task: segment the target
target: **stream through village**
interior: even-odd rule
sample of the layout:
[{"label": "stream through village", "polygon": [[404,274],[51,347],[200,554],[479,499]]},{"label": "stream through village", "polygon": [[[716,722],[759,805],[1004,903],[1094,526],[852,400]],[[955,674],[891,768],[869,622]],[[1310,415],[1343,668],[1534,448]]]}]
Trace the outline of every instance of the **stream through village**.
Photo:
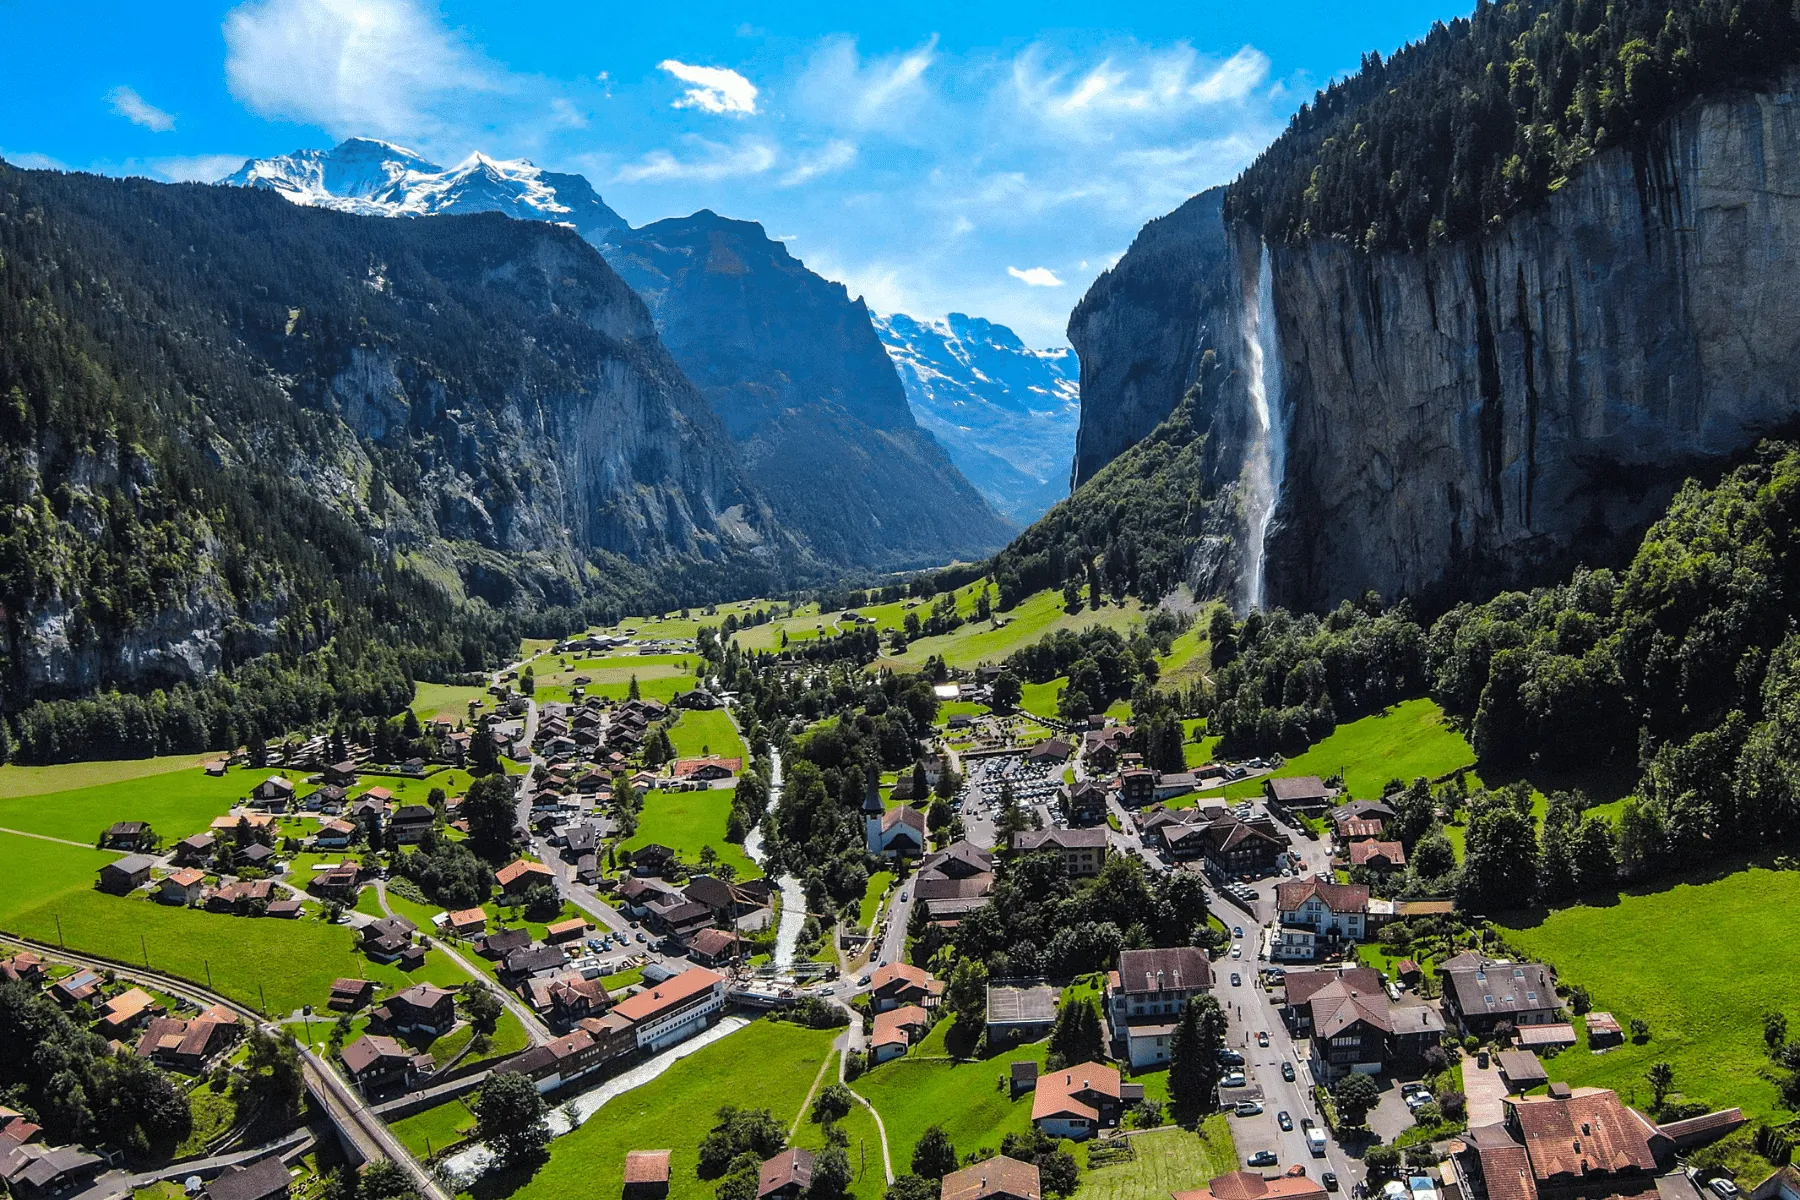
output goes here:
[{"label": "stream through village", "polygon": [[[591,1117],[612,1100],[656,1079],[676,1062],[748,1025],[746,1018],[727,1015],[706,1030],[621,1073],[563,1100],[550,1114],[548,1120],[553,1136],[561,1136]],[[773,962],[779,977],[790,973],[805,915],[804,891],[796,877],[784,875],[777,880],[782,902]],[[489,1166],[492,1156],[484,1146],[472,1144],[444,1159],[438,1170],[460,1192]],[[780,802],[783,785],[783,769],[779,751],[771,749],[770,809]],[[762,830],[760,824],[744,838],[745,854],[760,865],[764,863]]]}]

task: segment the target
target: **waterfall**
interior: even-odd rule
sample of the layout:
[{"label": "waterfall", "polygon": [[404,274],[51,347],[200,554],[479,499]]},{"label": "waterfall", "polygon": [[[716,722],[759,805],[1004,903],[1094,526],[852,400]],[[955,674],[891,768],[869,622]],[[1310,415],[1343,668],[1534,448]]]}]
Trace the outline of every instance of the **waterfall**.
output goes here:
[{"label": "waterfall", "polygon": [[1267,244],[1260,246],[1257,281],[1252,299],[1247,294],[1243,327],[1254,435],[1244,473],[1246,545],[1242,583],[1242,603],[1246,611],[1265,607],[1267,533],[1284,480],[1286,446],[1286,422],[1283,400],[1279,338],[1272,294],[1272,266]]}]

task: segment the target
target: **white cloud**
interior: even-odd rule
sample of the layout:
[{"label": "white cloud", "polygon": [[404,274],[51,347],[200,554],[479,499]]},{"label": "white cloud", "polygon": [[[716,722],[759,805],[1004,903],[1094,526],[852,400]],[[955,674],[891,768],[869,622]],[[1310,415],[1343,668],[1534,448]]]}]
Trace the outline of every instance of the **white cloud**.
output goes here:
[{"label": "white cloud", "polygon": [[67,171],[72,169],[66,162],[38,152],[14,152],[0,149],[0,159],[19,169],[30,170],[48,170]]},{"label": "white cloud", "polygon": [[147,164],[158,178],[176,182],[216,182],[241,167],[249,156],[242,154],[206,154],[190,156],[171,156],[152,159]]},{"label": "white cloud", "polygon": [[148,103],[131,87],[121,85],[107,93],[113,112],[138,125],[156,132],[168,132],[175,127],[175,116]]},{"label": "white cloud", "polygon": [[1063,287],[1063,280],[1046,267],[1034,267],[1023,270],[1010,266],[1006,269],[1009,275],[1032,287]]},{"label": "white cloud", "polygon": [[1266,79],[1270,64],[1268,57],[1252,46],[1246,45],[1212,73],[1189,89],[1189,94],[1200,103],[1206,104],[1242,100]]},{"label": "white cloud", "polygon": [[808,182],[821,176],[834,173],[850,167],[857,159],[858,149],[856,144],[841,140],[833,140],[817,150],[801,156],[795,166],[782,177],[781,183],[785,186],[793,186]]},{"label": "white cloud", "polygon": [[918,133],[918,113],[934,100],[924,77],[937,58],[935,34],[925,44],[910,51],[864,60],[852,39],[837,37],[826,42],[812,57],[796,91],[803,104],[815,117],[841,127],[884,130],[896,134]]},{"label": "white cloud", "polygon": [[695,108],[712,114],[754,115],[757,111],[758,88],[740,73],[730,69],[686,64],[674,59],[667,59],[658,64],[660,69],[689,85],[672,106],[678,108]]},{"label": "white cloud", "polygon": [[505,75],[441,26],[434,13],[415,0],[249,0],[227,14],[223,30],[227,46],[226,79],[233,96],[261,116],[318,124],[338,136],[359,134],[427,141],[453,121],[467,121],[470,95],[505,88]]},{"label": "white cloud", "polygon": [[698,152],[690,158],[679,158],[668,150],[660,149],[652,151],[636,162],[622,167],[615,175],[616,180],[627,183],[701,181],[709,182],[761,174],[772,169],[778,160],[776,148],[758,139],[731,146],[695,137],[686,140]]}]

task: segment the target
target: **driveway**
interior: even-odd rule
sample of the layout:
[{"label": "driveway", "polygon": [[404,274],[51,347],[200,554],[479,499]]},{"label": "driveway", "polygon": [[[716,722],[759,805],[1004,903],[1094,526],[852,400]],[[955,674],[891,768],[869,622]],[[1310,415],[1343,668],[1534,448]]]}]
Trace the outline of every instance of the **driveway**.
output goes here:
[{"label": "driveway", "polygon": [[1468,1122],[1471,1128],[1500,1123],[1504,1120],[1503,1102],[1506,1091],[1494,1060],[1490,1058],[1490,1066],[1484,1070],[1478,1067],[1476,1059],[1469,1057],[1463,1061],[1463,1078],[1467,1104]]}]

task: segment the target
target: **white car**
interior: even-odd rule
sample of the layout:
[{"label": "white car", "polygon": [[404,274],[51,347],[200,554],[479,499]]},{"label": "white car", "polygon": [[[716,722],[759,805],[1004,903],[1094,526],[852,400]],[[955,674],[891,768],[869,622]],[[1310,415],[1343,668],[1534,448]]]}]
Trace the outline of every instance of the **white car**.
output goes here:
[{"label": "white car", "polygon": [[1247,1086],[1247,1076],[1241,1071],[1231,1071],[1220,1082],[1220,1088],[1238,1088]]},{"label": "white car", "polygon": [[1264,1110],[1260,1102],[1245,1100],[1237,1103],[1234,1110],[1237,1117],[1246,1117],[1260,1115]]},{"label": "white car", "polygon": [[1732,1181],[1721,1177],[1711,1180],[1708,1185],[1709,1189],[1722,1200],[1736,1200],[1740,1192],[1739,1187]]},{"label": "white car", "polygon": [[1234,944],[1231,949],[1230,957],[1234,959],[1240,959],[1242,951],[1241,945]]}]

